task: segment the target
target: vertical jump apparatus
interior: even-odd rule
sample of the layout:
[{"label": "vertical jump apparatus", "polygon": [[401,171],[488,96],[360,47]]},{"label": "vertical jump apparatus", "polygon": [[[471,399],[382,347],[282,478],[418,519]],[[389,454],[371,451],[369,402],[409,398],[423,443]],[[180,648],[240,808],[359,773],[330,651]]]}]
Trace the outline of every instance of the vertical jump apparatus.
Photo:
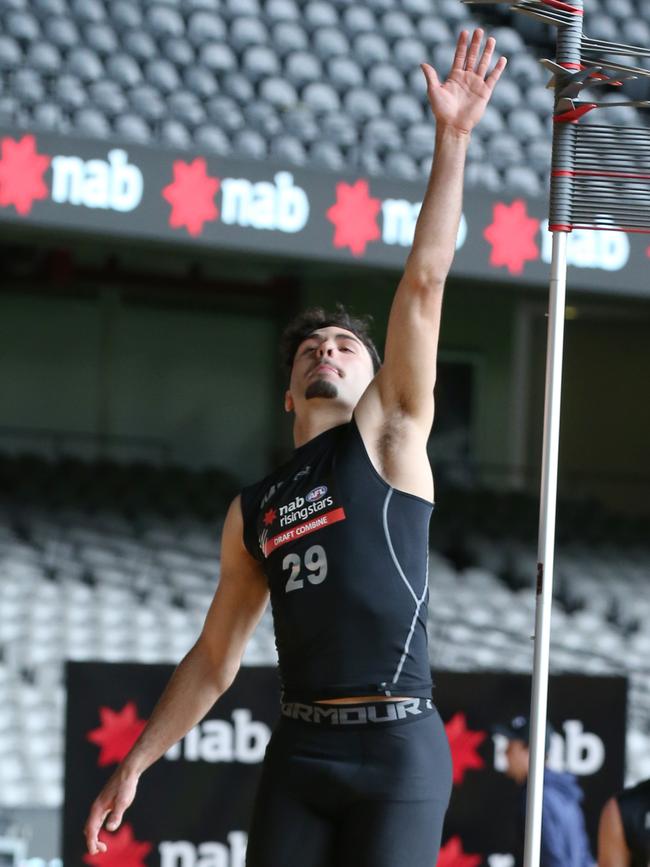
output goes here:
[{"label": "vertical jump apparatus", "polygon": [[[556,61],[542,60],[542,64],[553,76],[547,86],[555,92],[550,189],[549,229],[552,233],[552,246],[541,480],[533,675],[531,692],[530,765],[528,780],[524,867],[538,867],[540,860],[543,786],[547,707],[557,487],[560,408],[567,260],[567,234],[575,228],[584,229],[650,233],[650,127],[621,127],[578,122],[588,113],[600,106],[622,105],[649,108],[650,101],[631,100],[615,102],[581,101],[577,99],[582,89],[610,85],[618,86],[638,76],[649,77],[649,70],[616,62],[611,56],[650,57],[650,49],[590,39],[583,34],[583,0],[462,0],[468,4],[504,2],[513,10],[557,27]],[[603,52],[607,59],[593,58]]]}]

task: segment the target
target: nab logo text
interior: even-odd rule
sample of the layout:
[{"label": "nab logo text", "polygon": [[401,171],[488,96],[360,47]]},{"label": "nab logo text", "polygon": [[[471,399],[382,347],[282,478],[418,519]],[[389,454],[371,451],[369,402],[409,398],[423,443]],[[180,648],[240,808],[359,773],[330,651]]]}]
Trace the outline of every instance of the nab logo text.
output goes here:
[{"label": "nab logo text", "polygon": [[169,761],[202,761],[215,763],[222,762],[240,762],[246,764],[254,764],[262,761],[271,732],[267,725],[259,721],[253,721],[249,709],[237,709],[232,712],[232,723],[225,720],[206,720],[189,731],[187,735],[168,750],[164,757]]},{"label": "nab logo text", "polygon": [[114,149],[109,152],[107,161],[96,159],[85,161],[79,157],[59,155],[54,157],[51,162],[53,178],[52,189],[52,198],[54,202],[101,209],[109,209],[121,212],[133,211],[141,202],[143,190],[143,176],[141,170],[135,165],[129,164],[126,150]]},{"label": "nab logo text", "polygon": [[232,831],[227,834],[228,845],[217,842],[204,842],[197,845],[185,840],[171,841],[166,841],[159,844],[160,860],[160,867],[244,867],[247,842],[247,833],[240,831]]}]

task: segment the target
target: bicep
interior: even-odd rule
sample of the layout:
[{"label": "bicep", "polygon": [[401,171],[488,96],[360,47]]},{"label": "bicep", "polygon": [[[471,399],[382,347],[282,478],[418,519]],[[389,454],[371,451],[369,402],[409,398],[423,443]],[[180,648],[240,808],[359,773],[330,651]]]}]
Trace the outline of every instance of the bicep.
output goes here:
[{"label": "bicep", "polygon": [[396,292],[391,309],[385,345],[384,364],[376,379],[383,405],[387,411],[397,410],[430,427],[433,417],[433,393],[436,377],[438,345],[442,306],[443,284],[428,284],[417,279],[405,272]]},{"label": "bicep", "polygon": [[268,602],[269,594],[267,580],[260,563],[253,558],[246,549],[243,542],[243,521],[238,497],[232,503],[225,521],[222,539],[220,580],[206,617],[200,640],[209,650],[212,657],[230,669],[238,667],[247,642],[262,616]]}]

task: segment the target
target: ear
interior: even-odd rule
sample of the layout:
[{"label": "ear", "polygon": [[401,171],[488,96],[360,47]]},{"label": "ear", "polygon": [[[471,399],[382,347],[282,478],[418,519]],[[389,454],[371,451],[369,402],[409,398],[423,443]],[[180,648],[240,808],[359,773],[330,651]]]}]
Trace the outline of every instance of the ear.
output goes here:
[{"label": "ear", "polygon": [[287,389],[285,393],[284,404],[285,412],[290,413],[294,411],[295,409],[293,398],[290,391]]}]

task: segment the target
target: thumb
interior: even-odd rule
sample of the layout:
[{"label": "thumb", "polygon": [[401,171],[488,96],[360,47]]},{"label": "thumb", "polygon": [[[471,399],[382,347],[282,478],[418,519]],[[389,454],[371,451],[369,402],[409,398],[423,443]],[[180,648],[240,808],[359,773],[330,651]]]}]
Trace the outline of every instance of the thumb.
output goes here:
[{"label": "thumb", "polygon": [[423,62],[420,66],[424,74],[429,90],[439,86],[439,80],[435,69],[431,65]]}]

